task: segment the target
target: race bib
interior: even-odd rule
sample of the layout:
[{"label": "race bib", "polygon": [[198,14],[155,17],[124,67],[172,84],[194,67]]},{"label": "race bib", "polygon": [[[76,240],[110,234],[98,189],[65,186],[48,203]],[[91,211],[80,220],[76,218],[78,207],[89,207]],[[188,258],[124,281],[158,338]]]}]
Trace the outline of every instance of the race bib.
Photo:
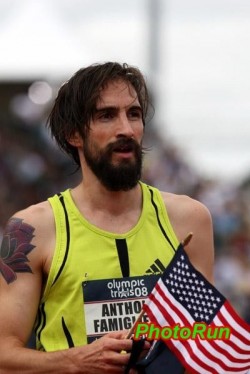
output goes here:
[{"label": "race bib", "polygon": [[[147,297],[152,290],[159,277],[158,275],[153,275],[151,276],[125,277],[126,278],[106,279],[89,281],[83,284],[84,306],[84,310],[86,326],[87,341],[90,343],[94,340],[109,332],[127,329],[130,329],[133,325],[137,318]],[[145,314],[142,319],[143,322],[147,322],[147,317]]]}]

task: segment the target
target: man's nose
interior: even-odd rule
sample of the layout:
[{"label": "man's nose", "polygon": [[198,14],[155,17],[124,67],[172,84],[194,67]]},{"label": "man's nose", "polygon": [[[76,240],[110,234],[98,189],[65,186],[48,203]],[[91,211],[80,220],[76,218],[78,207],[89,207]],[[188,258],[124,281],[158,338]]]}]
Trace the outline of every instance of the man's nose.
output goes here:
[{"label": "man's nose", "polygon": [[131,138],[134,136],[134,132],[133,125],[126,115],[125,116],[124,114],[119,116],[117,126],[116,136],[126,136],[130,138]]}]

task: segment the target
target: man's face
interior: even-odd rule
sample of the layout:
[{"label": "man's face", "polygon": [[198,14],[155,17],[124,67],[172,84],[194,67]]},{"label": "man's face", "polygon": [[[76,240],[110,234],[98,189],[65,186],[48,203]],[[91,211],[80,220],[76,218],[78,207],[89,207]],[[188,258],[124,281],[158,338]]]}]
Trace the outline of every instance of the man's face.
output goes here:
[{"label": "man's face", "polygon": [[99,100],[97,102],[96,109],[90,124],[90,129],[84,142],[83,151],[86,162],[88,166],[105,187],[109,190],[113,191],[128,190],[136,186],[141,176],[142,162],[142,151],[141,144],[143,132],[142,110],[135,91],[131,85],[121,80],[109,83],[101,92]]}]

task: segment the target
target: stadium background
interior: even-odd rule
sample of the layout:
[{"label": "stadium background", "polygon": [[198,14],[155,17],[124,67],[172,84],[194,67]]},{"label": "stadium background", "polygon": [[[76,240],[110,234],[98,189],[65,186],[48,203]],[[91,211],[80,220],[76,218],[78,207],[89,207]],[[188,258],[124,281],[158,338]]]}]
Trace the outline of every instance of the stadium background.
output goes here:
[{"label": "stadium background", "polygon": [[213,217],[216,249],[215,274],[217,288],[230,300],[241,315],[250,323],[250,126],[250,74],[249,29],[250,3],[246,0],[188,0],[123,0],[118,2],[113,0],[55,0],[39,2],[35,0],[0,0],[0,48],[1,52],[0,69],[0,237],[7,219],[16,211],[77,183],[79,176],[70,160],[56,148],[45,128],[46,119],[58,88],[78,68],[97,61],[118,60],[140,67],[147,76],[156,111],[155,117],[148,125],[145,143],[150,149],[145,158],[143,180],[162,189],[180,194],[187,194],[203,202],[209,209]]}]

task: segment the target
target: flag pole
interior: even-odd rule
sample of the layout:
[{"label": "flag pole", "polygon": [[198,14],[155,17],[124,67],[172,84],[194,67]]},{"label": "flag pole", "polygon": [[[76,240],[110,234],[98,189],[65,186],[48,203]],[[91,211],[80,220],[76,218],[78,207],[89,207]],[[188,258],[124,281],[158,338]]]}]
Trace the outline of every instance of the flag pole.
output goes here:
[{"label": "flag pole", "polygon": [[183,246],[184,247],[188,245],[193,236],[193,234],[191,231],[187,236],[181,243]]},{"label": "flag pole", "polygon": [[131,338],[132,334],[133,336],[134,329],[136,325],[136,324],[140,322],[142,318],[145,313],[145,312],[142,308],[136,320],[133,325],[128,332],[125,338],[127,339]]},{"label": "flag pole", "polygon": [[[136,325],[136,324],[140,322],[142,318],[145,313],[146,312],[142,309],[139,314],[136,320],[133,325],[128,332],[125,338],[128,339],[133,335],[134,329]],[[181,241],[181,243],[183,246],[184,247],[188,245],[193,236],[193,234],[191,231],[185,238],[185,239]]]}]

